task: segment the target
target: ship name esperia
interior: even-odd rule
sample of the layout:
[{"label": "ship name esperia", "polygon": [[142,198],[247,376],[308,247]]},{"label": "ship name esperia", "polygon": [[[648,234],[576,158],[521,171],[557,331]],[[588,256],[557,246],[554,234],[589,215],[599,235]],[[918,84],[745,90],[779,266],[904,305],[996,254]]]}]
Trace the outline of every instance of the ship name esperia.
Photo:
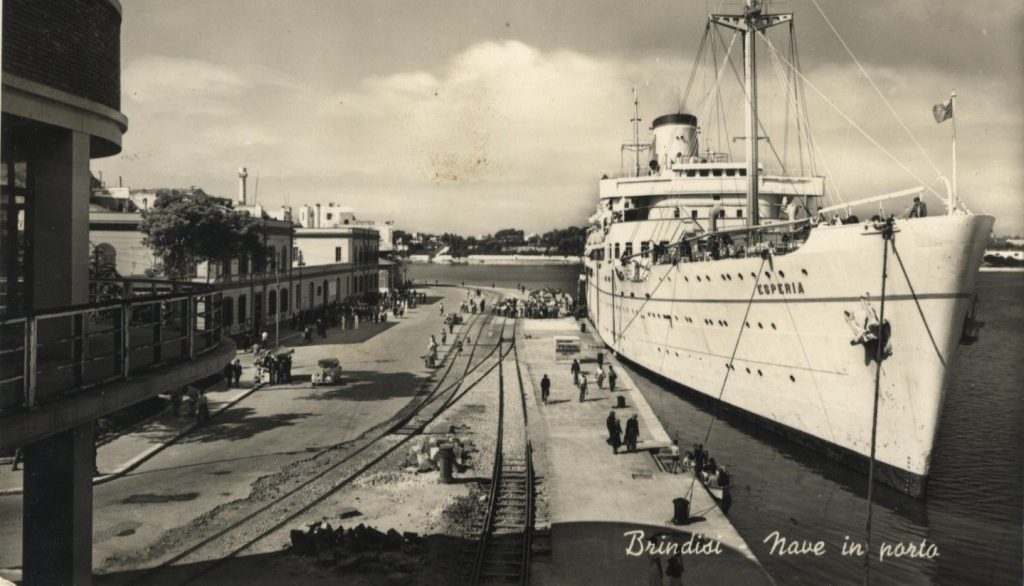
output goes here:
[{"label": "ship name esperia", "polygon": [[804,294],[805,291],[801,281],[794,283],[781,283],[757,284],[757,290],[759,295],[769,295]]}]

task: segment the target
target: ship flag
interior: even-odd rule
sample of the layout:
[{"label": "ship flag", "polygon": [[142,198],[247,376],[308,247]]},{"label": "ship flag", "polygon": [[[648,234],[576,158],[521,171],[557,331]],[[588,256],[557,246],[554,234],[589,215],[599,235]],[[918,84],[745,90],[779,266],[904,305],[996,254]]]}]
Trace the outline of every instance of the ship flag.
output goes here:
[{"label": "ship flag", "polygon": [[953,100],[951,97],[950,99],[942,103],[937,104],[933,106],[933,114],[937,123],[941,123],[953,117]]}]

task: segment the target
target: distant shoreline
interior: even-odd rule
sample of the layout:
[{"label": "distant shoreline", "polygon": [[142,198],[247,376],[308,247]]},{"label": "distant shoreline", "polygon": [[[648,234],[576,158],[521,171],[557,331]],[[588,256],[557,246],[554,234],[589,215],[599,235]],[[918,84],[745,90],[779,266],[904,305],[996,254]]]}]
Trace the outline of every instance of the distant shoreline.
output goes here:
[{"label": "distant shoreline", "polygon": [[1024,272],[1024,267],[986,267],[984,266],[979,268],[980,272]]},{"label": "distant shoreline", "polygon": [[416,264],[459,265],[575,265],[582,264],[582,258],[571,256],[510,255],[471,255],[466,257],[458,258],[446,257],[440,260],[407,258],[402,261]]}]

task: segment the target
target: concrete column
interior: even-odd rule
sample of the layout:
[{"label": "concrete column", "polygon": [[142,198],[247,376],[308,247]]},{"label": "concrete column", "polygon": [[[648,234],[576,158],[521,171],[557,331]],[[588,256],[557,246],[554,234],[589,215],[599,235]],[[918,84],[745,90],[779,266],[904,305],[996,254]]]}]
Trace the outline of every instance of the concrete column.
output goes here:
[{"label": "concrete column", "polygon": [[92,476],[94,469],[93,423],[87,423],[25,447],[24,497],[23,502],[23,582],[26,586],[55,584],[86,585],[91,584],[92,558]]},{"label": "concrete column", "polygon": [[89,221],[90,172],[89,168],[90,138],[87,134],[73,131],[54,132],[54,140],[31,160],[33,180],[32,192],[27,199],[27,223],[30,227],[31,249],[31,264],[27,272],[31,277],[31,308],[42,309],[88,302]]},{"label": "concrete column", "polygon": [[[31,244],[26,275],[30,289],[30,308],[36,310],[88,303],[90,137],[82,132],[58,131],[41,140],[30,161],[31,184],[26,203],[26,223]],[[94,466],[93,424],[88,423],[25,447],[23,547],[24,584],[87,584],[91,583],[92,535],[92,477]],[[62,337],[72,331],[72,320],[59,319],[43,321],[39,327],[39,339]]]}]

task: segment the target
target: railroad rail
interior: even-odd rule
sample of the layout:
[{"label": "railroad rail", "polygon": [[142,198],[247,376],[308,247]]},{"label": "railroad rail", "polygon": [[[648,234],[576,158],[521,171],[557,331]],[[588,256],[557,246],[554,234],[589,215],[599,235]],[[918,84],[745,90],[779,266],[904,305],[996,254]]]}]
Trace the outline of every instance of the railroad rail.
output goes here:
[{"label": "railroad rail", "polygon": [[[479,537],[467,582],[474,585],[485,584],[527,584],[529,580],[531,541],[533,517],[534,483],[532,461],[532,447],[529,440],[525,390],[516,348],[516,339],[513,333],[508,352],[503,354],[498,363],[499,381],[499,409],[494,461],[486,513],[478,527]],[[511,354],[514,358],[518,393],[506,393],[503,359]]]},{"label": "railroad rail", "polygon": [[[490,314],[478,314],[471,319],[463,336],[471,335],[474,326],[481,322],[471,343],[464,370],[449,385],[444,386],[459,356],[455,354],[433,388],[413,409],[340,460],[293,487],[283,494],[192,545],[150,570],[136,577],[127,584],[191,583],[208,574],[282,528],[364,474],[408,442],[489,375],[504,359],[501,342],[505,327],[503,323],[498,343],[475,362],[473,358],[478,349],[485,344],[483,330],[495,317]],[[485,369],[470,384],[465,384],[472,374],[483,367],[495,353],[499,356],[497,363]],[[211,550],[228,551],[224,556],[214,560],[205,559],[203,554]],[[185,567],[196,570],[184,577],[180,574]],[[407,425],[415,419],[415,428],[410,432]],[[318,455],[334,447],[317,451]]]}]

